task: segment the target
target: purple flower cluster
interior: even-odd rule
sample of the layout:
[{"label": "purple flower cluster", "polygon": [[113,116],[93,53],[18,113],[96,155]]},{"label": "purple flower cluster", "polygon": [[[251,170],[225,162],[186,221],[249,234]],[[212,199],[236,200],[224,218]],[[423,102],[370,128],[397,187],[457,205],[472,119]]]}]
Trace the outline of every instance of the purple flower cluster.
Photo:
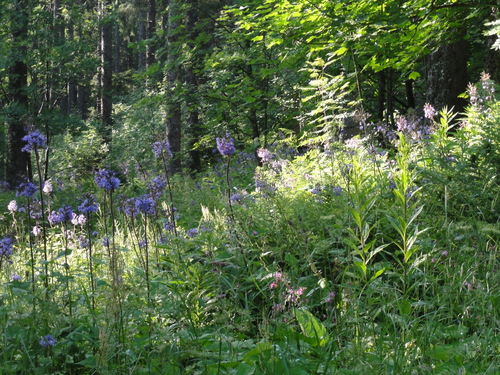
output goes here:
[{"label": "purple flower cluster", "polygon": [[135,198],[135,207],[138,213],[139,212],[148,215],[154,215],[155,213],[155,202],[151,197],[147,195],[143,195],[143,196]]},{"label": "purple flower cluster", "polygon": [[235,153],[236,149],[235,151],[234,139],[229,136],[230,135],[226,133],[225,137],[216,138],[216,140],[217,148],[221,155],[225,156],[229,156]]},{"label": "purple flower cluster", "polygon": [[172,154],[170,146],[168,140],[166,140],[162,142],[156,142],[152,144],[152,151],[156,158],[158,158],[164,154],[168,157],[172,158]]},{"label": "purple flower cluster", "polygon": [[137,207],[136,206],[136,202],[135,198],[129,198],[124,202],[123,209],[124,213],[128,216],[133,218],[138,215],[139,212]]},{"label": "purple flower cluster", "polygon": [[198,229],[199,228],[192,228],[187,231],[187,235],[189,238],[193,238],[197,236],[199,232]]},{"label": "purple flower cluster", "polygon": [[57,341],[56,340],[52,335],[49,334],[44,337],[42,337],[39,343],[40,343],[40,345],[46,348],[47,347],[51,347],[55,345]]},{"label": "purple flower cluster", "polygon": [[36,193],[37,189],[36,185],[29,181],[25,181],[20,184],[19,185],[16,192],[16,196],[26,197],[30,197],[34,195]]},{"label": "purple flower cluster", "polygon": [[98,204],[93,194],[86,194],[82,196],[83,201],[82,202],[78,207],[79,211],[84,214],[88,214],[93,212],[97,212],[98,208]]},{"label": "purple flower cluster", "polygon": [[46,148],[47,146],[46,141],[47,141],[46,137],[41,134],[37,131],[36,130],[29,133],[21,139],[28,144],[21,149],[21,151],[26,152],[30,152],[34,149],[41,148]]},{"label": "purple flower cluster", "polygon": [[94,178],[96,183],[99,187],[104,189],[108,191],[112,191],[116,190],[119,186],[120,185],[120,181],[118,177],[116,177],[116,173],[110,170],[102,169],[101,169],[95,174]]},{"label": "purple flower cluster", "polygon": [[257,155],[260,159],[262,163],[270,162],[274,157],[274,155],[267,149],[263,148],[259,148],[257,151]]},{"label": "purple flower cluster", "polygon": [[166,186],[166,181],[160,176],[158,176],[153,179],[149,185],[149,190],[151,195],[154,199],[158,199],[164,190]]},{"label": "purple flower cluster", "polygon": [[48,216],[49,224],[54,225],[58,224],[62,222],[67,222],[72,220],[74,215],[71,207],[65,205],[57,211],[52,211]]},{"label": "purple flower cluster", "polygon": [[431,104],[427,103],[425,103],[423,109],[424,113],[424,117],[431,120],[436,116],[439,114],[437,112]]},{"label": "purple flower cluster", "polygon": [[8,209],[10,213],[16,212],[18,209],[17,201],[15,200],[11,200],[7,206]]},{"label": "purple flower cluster", "polygon": [[11,255],[14,242],[11,237],[6,236],[0,240],[0,257],[7,257]]}]

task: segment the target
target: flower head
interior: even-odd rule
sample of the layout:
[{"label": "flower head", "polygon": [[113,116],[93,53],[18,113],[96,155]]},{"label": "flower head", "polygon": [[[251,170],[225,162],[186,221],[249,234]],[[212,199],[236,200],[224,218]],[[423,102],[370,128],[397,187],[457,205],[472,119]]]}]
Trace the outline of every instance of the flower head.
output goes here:
[{"label": "flower head", "polygon": [[81,213],[86,214],[93,212],[97,212],[99,206],[93,194],[86,194],[82,196],[83,201],[82,202],[78,207],[78,209]]},{"label": "flower head", "polygon": [[7,257],[11,255],[14,242],[11,237],[6,236],[0,240],[0,257]]},{"label": "flower head", "polygon": [[49,194],[51,193],[53,189],[52,184],[50,180],[46,180],[43,187],[43,192],[48,195]]},{"label": "flower head", "polygon": [[155,203],[153,199],[147,195],[145,195],[135,199],[135,207],[137,211],[148,215],[154,215],[155,211]]},{"label": "flower head", "polygon": [[41,134],[37,131],[36,130],[29,133],[21,139],[27,144],[22,148],[22,150],[20,151],[26,152],[30,152],[34,149],[41,148],[45,148],[47,147],[46,142],[47,141],[46,137]]},{"label": "flower head", "polygon": [[268,150],[264,148],[259,148],[257,151],[257,155],[263,163],[271,161],[274,157],[274,155]]},{"label": "flower head", "polygon": [[17,201],[15,200],[11,200],[7,206],[8,209],[10,213],[16,212],[18,209]]},{"label": "flower head", "polygon": [[166,140],[162,142],[156,142],[152,144],[153,155],[154,154],[156,158],[158,158],[164,154],[168,157],[172,157],[172,154],[171,149],[168,140]]},{"label": "flower head", "polygon": [[25,181],[20,184],[17,189],[16,196],[29,197],[33,196],[35,193],[37,189],[35,185],[31,182],[29,181]]},{"label": "flower head", "polygon": [[21,276],[20,276],[17,274],[12,274],[11,279],[13,281],[21,281]]},{"label": "flower head", "polygon": [[226,137],[216,138],[217,148],[220,153],[224,156],[228,156],[234,154],[235,150],[234,139],[229,136],[230,135],[226,133]]},{"label": "flower head", "polygon": [[198,228],[191,228],[193,229],[189,229],[187,232],[188,237],[193,238],[197,236],[199,231],[198,232]]},{"label": "flower head", "polygon": [[96,183],[99,187],[104,189],[108,191],[112,191],[116,190],[119,186],[120,185],[120,181],[118,177],[116,177],[116,173],[110,170],[102,169],[101,169],[95,174],[94,178]]},{"label": "flower head", "polygon": [[425,103],[423,109],[424,113],[424,117],[432,120],[438,114],[437,112],[431,104],[427,103]]},{"label": "flower head", "polygon": [[41,346],[46,347],[51,347],[55,345],[57,341],[56,340],[52,335],[49,334],[44,337],[41,338],[40,342],[39,342]]}]

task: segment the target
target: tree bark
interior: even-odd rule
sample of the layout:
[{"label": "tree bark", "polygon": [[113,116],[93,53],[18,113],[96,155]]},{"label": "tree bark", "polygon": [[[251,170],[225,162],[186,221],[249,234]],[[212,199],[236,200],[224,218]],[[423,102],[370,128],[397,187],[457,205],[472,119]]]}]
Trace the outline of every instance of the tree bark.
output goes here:
[{"label": "tree bark", "polygon": [[101,75],[100,73],[101,83],[100,112],[102,124],[102,131],[103,141],[111,146],[113,121],[112,116],[112,98],[113,94],[112,87],[112,71],[113,67],[112,48],[112,40],[113,24],[108,12],[109,7],[111,4],[110,0],[100,0],[101,10],[101,46],[100,50],[101,56]]},{"label": "tree bark", "polygon": [[147,24],[147,36],[148,40],[146,54],[146,66],[148,67],[155,63],[155,50],[153,41],[152,41],[156,31],[156,4],[155,0],[148,0]]},{"label": "tree bark", "polygon": [[26,63],[26,48],[24,44],[28,34],[28,15],[27,13],[28,5],[26,0],[15,0],[11,17],[12,56],[13,62],[9,69],[8,95],[10,100],[10,113],[7,126],[8,131],[7,150],[6,180],[12,190],[16,188],[21,181],[28,175],[29,161],[29,153],[20,151],[24,146],[22,139],[26,134],[26,130],[28,111],[28,97],[27,93],[28,75],[28,67]]},{"label": "tree bark", "polygon": [[453,108],[454,112],[462,113],[466,105],[466,101],[458,96],[466,91],[467,85],[469,81],[467,71],[467,56],[468,44],[463,38],[455,42],[442,46],[428,57],[426,100],[430,104],[439,111],[446,107],[449,109]]},{"label": "tree bark", "polygon": [[181,71],[178,59],[178,33],[179,23],[178,19],[179,5],[179,0],[170,0],[168,6],[168,48],[167,71],[166,75],[167,81],[166,116],[166,120],[167,138],[169,142],[173,156],[170,166],[172,172],[176,172],[180,171],[181,167],[180,150],[181,152],[181,106],[177,97],[178,93],[176,92],[181,78]]}]

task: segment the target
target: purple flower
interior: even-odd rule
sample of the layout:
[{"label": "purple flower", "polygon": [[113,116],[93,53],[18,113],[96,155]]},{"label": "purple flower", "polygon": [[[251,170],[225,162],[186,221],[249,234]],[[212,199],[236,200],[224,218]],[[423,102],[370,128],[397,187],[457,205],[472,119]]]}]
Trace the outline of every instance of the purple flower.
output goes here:
[{"label": "purple flower", "polygon": [[12,274],[11,279],[13,281],[21,281],[21,276],[20,276],[17,274]]},{"label": "purple flower", "polygon": [[174,231],[174,224],[170,222],[165,222],[163,226],[166,231]]},{"label": "purple flower", "polygon": [[78,209],[81,213],[86,214],[94,212],[97,212],[98,208],[98,205],[95,198],[92,194],[86,194],[82,196],[83,200],[81,204],[78,207]]},{"label": "purple flower", "polygon": [[333,194],[336,196],[340,196],[342,194],[343,190],[341,186],[337,186],[333,187]]},{"label": "purple flower", "polygon": [[153,199],[147,195],[145,195],[135,199],[135,205],[137,212],[143,213],[147,215],[154,215],[155,211],[155,203]]},{"label": "purple flower", "polygon": [[120,180],[116,177],[116,173],[110,170],[102,169],[101,169],[95,174],[94,178],[96,183],[99,187],[104,189],[108,191],[112,191],[116,190],[119,186],[120,184]]},{"label": "purple flower", "polygon": [[64,219],[64,215],[61,215],[59,212],[53,211],[48,215],[48,220],[51,225],[56,225],[63,221]]},{"label": "purple flower", "polygon": [[189,229],[187,232],[188,237],[193,238],[198,235],[198,228],[191,228],[193,229]]},{"label": "purple flower", "polygon": [[431,104],[427,103],[425,103],[423,109],[424,113],[424,117],[432,120],[438,114],[437,112]]},{"label": "purple flower", "polygon": [[78,214],[72,213],[71,223],[76,226],[76,225],[80,225],[83,226],[86,222],[86,218],[84,214],[76,215]]},{"label": "purple flower", "polygon": [[45,148],[47,147],[46,142],[47,141],[46,137],[41,134],[37,131],[36,130],[29,133],[21,139],[28,144],[25,144],[27,145],[23,147],[21,151],[26,152],[31,152],[33,148],[34,149],[40,148],[38,147]]},{"label": "purple flower", "polygon": [[263,148],[259,148],[257,151],[257,155],[260,159],[262,163],[270,162],[274,157],[274,155],[268,150]]},{"label": "purple flower", "polygon": [[232,194],[230,198],[230,201],[234,203],[242,203],[243,198],[242,194],[238,193],[234,193],[236,194]]},{"label": "purple flower", "polygon": [[34,225],[32,232],[35,237],[37,237],[41,234],[41,230],[39,226],[37,224],[35,227]]},{"label": "purple flower", "polygon": [[133,217],[137,216],[137,215],[139,212],[136,206],[136,202],[135,198],[128,198],[124,203],[123,210],[127,216]]},{"label": "purple flower", "polygon": [[164,153],[165,153],[167,157],[172,157],[172,154],[170,146],[168,140],[166,140],[162,142],[156,142],[152,144],[153,155],[154,154],[156,158],[158,158]]},{"label": "purple flower", "polygon": [[166,181],[160,176],[158,176],[153,179],[149,185],[150,194],[154,199],[158,199],[161,194],[165,188],[166,186]]},{"label": "purple flower", "polygon": [[108,237],[103,237],[102,240],[102,245],[105,247],[109,247],[110,245],[110,241]]},{"label": "purple flower", "polygon": [[7,257],[11,255],[14,242],[10,237],[6,236],[0,240],[0,257]]},{"label": "purple flower", "polygon": [[35,185],[31,182],[30,181],[26,181],[21,183],[18,187],[16,194],[16,196],[29,197],[33,196],[35,193],[37,189]]},{"label": "purple flower", "polygon": [[139,248],[146,248],[148,243],[146,239],[142,239],[144,240],[140,240],[138,243]]},{"label": "purple flower", "polygon": [[220,153],[224,156],[228,156],[234,154],[235,150],[234,139],[229,136],[230,135],[226,133],[226,137],[216,138],[217,148]]},{"label": "purple flower", "polygon": [[40,342],[39,342],[41,346],[45,347],[45,348],[50,346],[51,347],[55,345],[57,341],[56,340],[52,335],[49,334],[42,338],[41,338]]}]

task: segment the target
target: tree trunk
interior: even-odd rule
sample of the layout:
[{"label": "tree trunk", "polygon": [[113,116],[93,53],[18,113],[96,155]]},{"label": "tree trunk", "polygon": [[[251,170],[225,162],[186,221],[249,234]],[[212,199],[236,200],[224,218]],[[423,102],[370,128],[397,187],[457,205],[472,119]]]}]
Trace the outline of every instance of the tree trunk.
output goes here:
[{"label": "tree trunk", "polygon": [[101,46],[100,50],[101,54],[101,72],[100,76],[101,80],[101,89],[100,112],[103,130],[102,128],[103,141],[110,145],[112,140],[112,128],[113,124],[112,113],[112,71],[113,67],[112,60],[112,36],[113,24],[108,12],[108,8],[110,5],[110,0],[101,0]]},{"label": "tree trunk", "polygon": [[180,152],[181,148],[181,108],[179,100],[177,98],[178,93],[176,92],[181,78],[181,70],[179,65],[177,52],[178,46],[178,32],[179,24],[178,19],[179,5],[179,0],[169,0],[168,13],[169,18],[168,23],[168,55],[167,72],[166,76],[167,80],[166,117],[167,138],[174,156],[170,166],[172,172],[176,172],[180,170],[181,166]]},{"label": "tree trunk", "polygon": [[455,42],[442,46],[428,57],[427,80],[426,101],[432,105],[439,111],[446,107],[449,109],[453,108],[454,112],[462,113],[466,105],[466,101],[458,96],[466,91],[468,82],[467,67],[467,53],[468,45],[464,38]]},{"label": "tree trunk", "polygon": [[151,66],[155,61],[155,51],[154,44],[152,40],[155,34],[156,30],[156,4],[155,0],[148,0],[147,24],[147,37],[148,39],[146,55],[146,63],[147,67]]},{"label": "tree trunk", "polygon": [[15,0],[11,20],[12,52],[13,63],[9,69],[8,95],[10,100],[10,114],[7,127],[8,134],[6,176],[6,180],[9,184],[10,188],[14,189],[28,175],[29,159],[29,153],[20,151],[24,146],[22,139],[26,134],[25,126],[28,125],[26,120],[28,113],[28,97],[27,93],[28,69],[26,62],[26,48],[24,44],[28,34],[28,17],[27,13],[28,5],[26,0]]}]

